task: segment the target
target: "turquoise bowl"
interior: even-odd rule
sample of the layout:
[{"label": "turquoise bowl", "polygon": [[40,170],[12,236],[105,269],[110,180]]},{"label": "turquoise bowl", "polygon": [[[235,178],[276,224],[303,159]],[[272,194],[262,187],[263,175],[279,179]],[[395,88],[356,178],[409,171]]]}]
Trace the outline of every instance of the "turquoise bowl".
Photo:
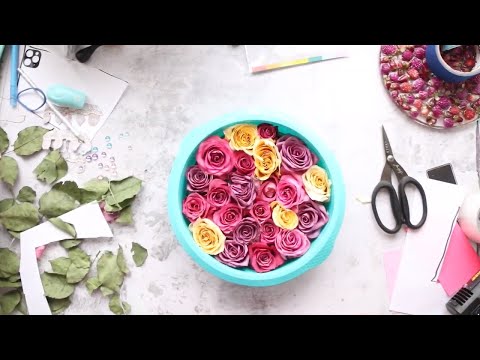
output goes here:
[{"label": "turquoise bowl", "polygon": [[[186,136],[181,145],[177,156],[174,161],[168,181],[168,211],[170,223],[177,238],[184,249],[193,259],[199,265],[212,274],[226,281],[246,286],[260,287],[277,285],[290,280],[321,264],[330,254],[343,221],[345,209],[345,186],[340,168],[333,154],[324,144],[310,129],[304,128],[282,115],[246,113],[234,113],[219,117],[193,130]],[[211,256],[202,251],[194,241],[188,227],[188,220],[182,215],[182,202],[186,195],[186,180],[185,176],[187,168],[195,164],[195,157],[199,144],[208,137],[214,135],[223,136],[223,129],[239,123],[251,123],[255,124],[268,123],[278,127],[279,133],[293,135],[304,141],[311,151],[315,152],[319,159],[318,165],[326,170],[332,182],[331,199],[326,205],[329,215],[329,220],[322,230],[317,239],[313,240],[309,249],[302,257],[289,260],[280,267],[272,271],[264,273],[258,273],[249,268],[238,269],[230,267],[221,263]]]}]

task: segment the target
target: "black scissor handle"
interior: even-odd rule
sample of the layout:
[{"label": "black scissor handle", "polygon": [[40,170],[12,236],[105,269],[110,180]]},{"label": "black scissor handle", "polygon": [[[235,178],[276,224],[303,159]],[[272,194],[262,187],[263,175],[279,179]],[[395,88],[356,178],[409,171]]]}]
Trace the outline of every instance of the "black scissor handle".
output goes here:
[{"label": "black scissor handle", "polygon": [[[371,202],[372,208],[374,215],[376,221],[382,230],[389,234],[393,234],[397,233],[400,229],[402,225],[403,221],[402,217],[402,213],[399,200],[396,193],[395,189],[391,183],[387,181],[381,180],[376,186],[373,191],[372,196]],[[390,196],[390,201],[392,213],[396,223],[394,228],[390,229],[385,226],[384,225],[379,217],[377,210],[376,203],[376,199],[379,192],[384,189],[387,189]]]},{"label": "black scissor handle", "polygon": [[[419,182],[415,179],[409,176],[405,176],[400,180],[399,185],[399,194],[400,204],[404,217],[404,221],[408,228],[414,229],[418,229],[425,223],[427,216],[427,209],[426,196],[423,188]],[[413,184],[420,193],[422,201],[423,212],[421,220],[415,225],[411,223],[410,218],[409,203],[405,191],[405,187],[409,184]]]}]

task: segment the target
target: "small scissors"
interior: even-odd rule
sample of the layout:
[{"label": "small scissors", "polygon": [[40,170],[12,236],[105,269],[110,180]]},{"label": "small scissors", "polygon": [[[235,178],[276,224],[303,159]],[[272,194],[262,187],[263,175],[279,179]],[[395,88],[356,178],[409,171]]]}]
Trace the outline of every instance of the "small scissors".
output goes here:
[{"label": "small scissors", "polygon": [[[398,164],[393,155],[387,135],[382,125],[384,147],[386,158],[385,164],[380,181],[373,190],[371,204],[376,221],[383,231],[389,234],[393,234],[397,233],[404,223],[409,229],[418,229],[425,223],[427,215],[427,209],[426,196],[423,188],[417,180],[407,175],[407,174],[400,164]],[[378,215],[376,204],[376,198],[379,192],[384,189],[387,189],[390,196],[390,202],[393,215],[396,223],[394,228],[390,229],[384,226]],[[415,225],[410,222],[410,214],[408,201],[405,191],[405,187],[409,184],[413,184],[420,193],[422,200],[423,212],[421,220]],[[398,197],[391,180],[392,170],[395,174],[399,182],[398,189]]]}]

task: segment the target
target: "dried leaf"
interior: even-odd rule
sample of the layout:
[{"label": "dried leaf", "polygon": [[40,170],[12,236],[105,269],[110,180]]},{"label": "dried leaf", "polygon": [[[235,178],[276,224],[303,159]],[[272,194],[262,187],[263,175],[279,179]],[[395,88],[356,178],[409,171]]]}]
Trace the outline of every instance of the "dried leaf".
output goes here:
[{"label": "dried leaf", "polygon": [[2,154],[8,149],[9,145],[9,141],[7,133],[0,127],[0,154]]},{"label": "dried leaf", "polygon": [[61,230],[65,232],[74,238],[76,238],[77,234],[74,226],[70,223],[68,223],[59,218],[52,218],[48,219],[48,221]]},{"label": "dried leaf", "polygon": [[96,277],[95,277],[87,280],[86,285],[86,287],[89,293],[92,294],[94,290],[98,289],[102,284],[100,280]]},{"label": "dried leaf", "polygon": [[104,286],[102,286],[101,285],[100,290],[105,297],[107,297],[115,293],[114,291]]},{"label": "dried leaf", "polygon": [[118,205],[124,201],[128,199],[132,198],[137,195],[141,188],[142,182],[137,177],[131,176],[124,179],[117,181],[110,181],[110,188],[105,200],[108,205]]},{"label": "dried leaf", "polygon": [[59,258],[52,260],[49,261],[51,265],[52,269],[51,273],[62,275],[66,275],[69,268],[72,262],[71,258],[65,257],[59,257]]},{"label": "dried leaf", "polygon": [[129,272],[128,266],[127,266],[122,247],[119,244],[119,248],[117,254],[117,264],[120,269],[124,274],[128,274]]},{"label": "dried leaf", "polygon": [[35,206],[29,203],[22,203],[18,204],[15,204],[8,209],[0,213],[0,221],[5,228],[12,231],[19,232],[26,230],[35,226],[39,223],[39,214]]},{"label": "dried leaf", "polygon": [[70,284],[75,284],[83,280],[88,273],[90,269],[89,268],[85,268],[79,267],[75,264],[71,264],[66,275],[67,282]]},{"label": "dried leaf", "polygon": [[19,291],[11,291],[0,296],[0,315],[6,315],[12,313],[20,302],[21,300],[21,295]]},{"label": "dried leaf", "polygon": [[74,247],[81,243],[82,240],[76,239],[78,240],[66,240],[60,241],[61,246],[65,248],[65,249],[69,249]]},{"label": "dried leaf", "polygon": [[12,230],[7,230],[9,234],[10,233],[14,238],[19,239],[20,239],[20,232],[10,231]]},{"label": "dried leaf", "polygon": [[49,185],[55,181],[60,179],[66,175],[68,171],[68,165],[59,150],[52,150],[46,156],[38,166],[34,170],[34,174],[37,174],[37,179],[41,181],[46,181]]},{"label": "dried leaf", "polygon": [[47,298],[48,303],[51,311],[53,315],[56,315],[64,311],[70,306],[71,302],[69,298],[59,299],[53,299]]},{"label": "dried leaf", "polygon": [[105,211],[110,212],[116,212],[120,211],[125,208],[126,208],[132,204],[135,199],[135,196],[131,198],[126,200],[117,205],[110,205],[106,203],[105,204]]},{"label": "dried leaf", "polygon": [[106,251],[100,258],[97,263],[97,276],[102,285],[118,293],[122,284],[124,279],[124,275],[120,269],[117,264],[117,256],[110,251]]},{"label": "dried leaf", "polygon": [[60,182],[54,185],[52,189],[58,190],[63,192],[67,194],[82,204],[88,203],[96,200],[96,192],[86,190],[78,187],[76,183],[72,181],[65,181],[64,183]]},{"label": "dried leaf", "polygon": [[24,129],[18,133],[17,138],[14,144],[14,150],[16,154],[22,156],[26,156],[31,155],[41,150],[42,150],[42,146],[43,138],[44,134],[51,130],[49,130],[38,126],[32,126]]},{"label": "dried leaf", "polygon": [[72,284],[80,282],[88,273],[90,269],[91,263],[89,255],[85,253],[82,249],[76,247],[68,250],[69,259],[71,259],[72,263],[69,268],[66,276],[67,282]]},{"label": "dried leaf", "polygon": [[0,248],[0,273],[7,275],[1,277],[7,277],[15,275],[19,273],[19,267],[20,263],[18,255],[14,252],[6,248]]},{"label": "dried leaf", "polygon": [[137,267],[139,267],[143,265],[145,261],[148,256],[148,251],[143,247],[139,244],[135,242],[132,242],[132,248],[131,250],[133,259]]},{"label": "dried leaf", "polygon": [[2,212],[8,209],[14,205],[15,204],[15,200],[13,199],[5,199],[0,201],[0,212]]},{"label": "dried leaf", "polygon": [[129,225],[133,224],[132,208],[133,207],[129,206],[128,207],[122,210],[121,211],[120,216],[114,221],[117,223],[125,225]]},{"label": "dried leaf", "polygon": [[109,305],[110,310],[115,314],[118,315],[122,315],[130,313],[131,309],[130,305],[128,303],[124,302],[121,301],[118,295],[114,295],[110,300]]},{"label": "dried leaf", "polygon": [[82,186],[82,190],[83,189],[89,192],[89,194],[93,194],[94,198],[90,201],[97,200],[99,200],[106,194],[109,189],[109,181],[106,179],[92,179]]},{"label": "dried leaf", "polygon": [[28,186],[25,186],[21,188],[17,197],[17,200],[21,202],[25,202],[34,203],[36,196],[36,192],[32,188]]},{"label": "dried leaf", "polygon": [[18,166],[16,160],[12,158],[7,156],[4,156],[0,158],[0,180],[1,180],[8,184],[12,186],[14,185],[17,179],[18,175]]},{"label": "dried leaf", "polygon": [[67,283],[66,277],[61,275],[55,274],[44,273],[41,274],[41,278],[44,290],[45,295],[53,299],[63,299],[69,297],[74,291],[74,285]]},{"label": "dried leaf", "polygon": [[48,218],[57,217],[77,208],[78,206],[76,202],[72,197],[65,193],[52,188],[49,192],[43,194],[40,198],[39,203],[39,212]]},{"label": "dried leaf", "polygon": [[21,281],[12,282],[0,279],[0,288],[17,288],[22,287]]},{"label": "dried leaf", "polygon": [[8,281],[12,282],[16,282],[21,279],[20,274],[16,274],[14,275],[13,275],[9,277],[8,276]]},{"label": "dried leaf", "polygon": [[18,311],[22,314],[24,315],[28,315],[28,310],[26,304],[25,297],[23,293],[21,293],[21,300],[17,306],[16,309]]}]

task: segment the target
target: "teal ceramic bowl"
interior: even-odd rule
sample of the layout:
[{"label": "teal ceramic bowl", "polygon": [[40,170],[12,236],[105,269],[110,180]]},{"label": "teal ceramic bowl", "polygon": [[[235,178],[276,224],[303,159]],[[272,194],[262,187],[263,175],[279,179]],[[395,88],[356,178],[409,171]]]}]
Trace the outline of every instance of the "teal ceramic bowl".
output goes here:
[{"label": "teal ceramic bowl", "polygon": [[[235,113],[222,116],[207,123],[189,133],[183,141],[173,165],[168,182],[168,210],[170,223],[177,238],[184,249],[193,259],[197,263],[207,271],[223,280],[242,285],[259,287],[276,285],[290,280],[321,264],[330,254],[343,221],[345,209],[345,186],[340,168],[333,154],[313,132],[282,116],[259,114]],[[279,133],[293,135],[304,141],[311,151],[315,152],[319,159],[318,165],[326,170],[332,182],[330,203],[325,204],[329,214],[329,220],[322,230],[318,238],[312,241],[310,248],[302,257],[285,262],[282,266],[272,271],[264,273],[258,273],[249,268],[238,269],[230,267],[221,263],[211,256],[202,251],[194,241],[188,227],[188,220],[182,215],[182,202],[186,195],[186,180],[185,176],[187,168],[195,164],[195,156],[199,145],[203,140],[212,135],[223,136],[223,129],[239,123],[251,123],[255,124],[268,123],[278,127]]]}]

